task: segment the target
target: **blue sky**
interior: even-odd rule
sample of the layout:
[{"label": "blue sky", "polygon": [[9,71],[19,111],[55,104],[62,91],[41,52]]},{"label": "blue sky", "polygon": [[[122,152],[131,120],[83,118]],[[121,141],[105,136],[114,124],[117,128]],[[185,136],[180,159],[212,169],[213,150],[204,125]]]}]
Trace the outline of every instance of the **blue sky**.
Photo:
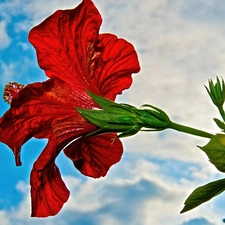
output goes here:
[{"label": "blue sky", "polygon": [[[105,178],[95,180],[80,175],[69,160],[62,154],[58,157],[57,162],[66,184],[71,192],[71,197],[57,216],[44,219],[30,218],[29,175],[34,162],[46,144],[46,140],[31,140],[23,146],[22,153],[23,166],[19,167],[15,166],[13,154],[7,146],[0,144],[1,151],[0,164],[0,217],[1,225],[55,224],[60,225],[70,225],[74,224],[89,225],[119,225],[123,224],[140,225],[221,225],[225,216],[224,194],[190,212],[180,215],[179,213],[187,196],[198,186],[224,176],[215,169],[208,161],[207,157],[195,145],[206,145],[208,140],[189,136],[170,130],[160,133],[139,133],[133,137],[122,140],[124,145],[124,154],[122,160],[111,169]],[[225,75],[225,6],[223,1],[199,0],[184,1],[166,0],[119,0],[94,0],[103,18],[102,32],[110,32],[133,43],[138,53],[142,69],[140,73],[135,75],[132,87],[121,96],[117,98],[117,102],[124,102],[138,106],[144,103],[152,104],[165,110],[174,121],[212,132],[219,132],[211,118],[219,116],[211,103],[204,88],[208,79]],[[42,70],[38,67],[34,50],[27,40],[28,31],[57,9],[73,8],[81,2],[77,0],[49,0],[47,4],[45,0],[34,1],[30,0],[0,0],[0,93],[7,82],[14,81],[26,84],[47,79]],[[10,107],[4,101],[0,99],[0,116]]]}]

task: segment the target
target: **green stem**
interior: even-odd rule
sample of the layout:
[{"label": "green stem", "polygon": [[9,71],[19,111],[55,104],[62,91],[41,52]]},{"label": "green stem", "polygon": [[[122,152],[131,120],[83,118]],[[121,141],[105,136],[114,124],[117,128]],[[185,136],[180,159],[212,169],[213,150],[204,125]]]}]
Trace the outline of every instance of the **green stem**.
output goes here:
[{"label": "green stem", "polygon": [[224,110],[222,106],[217,106],[217,107],[219,110],[220,114],[222,117],[225,122],[225,114]]},{"label": "green stem", "polygon": [[206,138],[210,138],[211,139],[214,135],[210,133],[200,130],[190,127],[175,123],[171,122],[171,125],[170,123],[169,128],[176,130],[180,132],[186,133],[197,136]]}]

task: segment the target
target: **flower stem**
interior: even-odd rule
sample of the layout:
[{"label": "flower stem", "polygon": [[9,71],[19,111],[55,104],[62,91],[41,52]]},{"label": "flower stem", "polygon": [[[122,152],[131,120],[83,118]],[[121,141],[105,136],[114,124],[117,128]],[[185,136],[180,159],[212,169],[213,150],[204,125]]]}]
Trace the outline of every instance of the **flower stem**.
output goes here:
[{"label": "flower stem", "polygon": [[219,110],[220,114],[222,117],[225,122],[225,114],[224,110],[222,106],[217,106],[218,110]]},{"label": "flower stem", "polygon": [[214,135],[210,133],[200,130],[190,127],[175,123],[171,121],[170,125],[169,123],[169,128],[176,130],[180,132],[186,133],[197,136],[206,138],[210,138],[211,139]]}]

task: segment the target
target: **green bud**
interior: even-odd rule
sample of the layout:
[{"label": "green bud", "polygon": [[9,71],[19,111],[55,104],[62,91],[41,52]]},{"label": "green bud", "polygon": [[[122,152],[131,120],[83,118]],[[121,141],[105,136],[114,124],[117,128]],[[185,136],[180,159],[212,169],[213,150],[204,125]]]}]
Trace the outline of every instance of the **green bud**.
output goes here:
[{"label": "green bud", "polygon": [[215,85],[212,80],[207,81],[209,82],[209,87],[208,89],[205,85],[205,87],[208,93],[214,104],[218,107],[222,107],[223,103],[224,105],[225,97],[225,86],[224,81],[225,80],[221,79],[221,82],[217,76],[217,78]]},{"label": "green bud", "polygon": [[153,128],[154,125],[156,129],[158,129],[160,128],[161,130],[167,128],[168,128],[168,124],[172,123],[171,122],[167,114],[162,110],[158,108],[151,105],[150,105],[144,104],[146,105],[142,105],[141,108],[146,108],[148,109],[138,110],[138,113],[141,115],[140,118],[145,124],[145,127],[152,128]]},{"label": "green bud", "polygon": [[148,107],[148,109],[141,108],[140,110],[135,107],[127,104],[119,104],[109,100],[103,97],[96,95],[89,91],[88,92],[89,96],[103,109],[95,109],[91,110],[79,108],[75,108],[80,114],[90,122],[100,128],[96,131],[87,135],[89,136],[108,132],[112,132],[121,133],[116,137],[125,137],[130,136],[135,134],[143,128],[147,128],[148,131],[157,131],[165,129],[169,127],[167,123],[170,123],[169,117],[161,110],[153,106],[149,105],[145,105],[142,107]]}]

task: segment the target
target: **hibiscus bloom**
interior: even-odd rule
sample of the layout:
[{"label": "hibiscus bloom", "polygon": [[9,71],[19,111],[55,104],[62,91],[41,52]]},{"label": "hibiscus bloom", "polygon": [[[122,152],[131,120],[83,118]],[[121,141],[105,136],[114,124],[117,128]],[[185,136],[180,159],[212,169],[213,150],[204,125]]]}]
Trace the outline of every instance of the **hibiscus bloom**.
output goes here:
[{"label": "hibiscus bloom", "polygon": [[99,30],[102,20],[98,11],[91,0],[84,0],[81,4],[72,10],[59,10],[31,30],[29,34],[29,41],[35,46],[39,66],[45,71],[48,81],[30,84],[24,87],[17,85],[8,86],[5,91],[8,98],[12,92],[10,109],[0,119],[0,141],[8,145],[12,150],[15,156],[17,166],[21,166],[20,154],[21,146],[31,138],[48,138],[48,143],[34,164],[30,176],[32,210],[31,216],[44,217],[57,214],[69,197],[69,192],[61,177],[59,170],[54,161],[62,149],[65,155],[73,161],[74,165],[82,174],[96,178],[106,175],[109,168],[120,160],[123,149],[120,139],[112,140],[117,134],[111,133],[88,137],[84,136],[99,128],[90,123],[75,110],[76,107],[88,109],[100,108],[87,94],[87,89],[96,94],[114,101],[117,94],[121,94],[123,90],[129,88],[132,82],[131,74],[140,71],[137,55],[132,45],[123,39],[118,39],[114,34],[99,34]]}]

